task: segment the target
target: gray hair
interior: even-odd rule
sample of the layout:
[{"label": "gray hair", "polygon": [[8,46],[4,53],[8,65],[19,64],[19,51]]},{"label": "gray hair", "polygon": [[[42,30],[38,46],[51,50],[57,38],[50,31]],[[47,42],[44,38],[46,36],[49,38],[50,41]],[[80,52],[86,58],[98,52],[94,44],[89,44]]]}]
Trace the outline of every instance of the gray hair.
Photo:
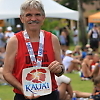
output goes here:
[{"label": "gray hair", "polygon": [[20,10],[20,15],[23,15],[25,11],[25,10],[29,9],[33,9],[34,8],[40,11],[41,11],[42,15],[46,16],[45,15],[45,13],[43,5],[41,1],[39,0],[27,0],[21,5]]}]

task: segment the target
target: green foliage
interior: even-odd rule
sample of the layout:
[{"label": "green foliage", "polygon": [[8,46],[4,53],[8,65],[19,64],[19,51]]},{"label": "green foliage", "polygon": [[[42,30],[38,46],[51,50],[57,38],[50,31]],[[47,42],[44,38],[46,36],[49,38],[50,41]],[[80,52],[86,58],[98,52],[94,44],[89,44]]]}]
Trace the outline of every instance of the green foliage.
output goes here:
[{"label": "green foliage", "polygon": [[57,26],[59,25],[59,21],[57,20],[47,19],[46,18],[42,27],[43,30],[51,31],[53,29]]},{"label": "green foliage", "polygon": [[46,18],[42,27],[43,30],[50,31],[54,30],[55,27],[59,27],[60,28],[66,26],[66,22],[62,22],[62,19],[58,19]]},{"label": "green foliage", "polygon": [[[58,3],[62,4],[64,6],[74,10],[77,10],[77,0],[63,0]],[[94,0],[80,0],[83,2],[87,4],[87,3],[90,4],[88,3],[93,3]]]}]

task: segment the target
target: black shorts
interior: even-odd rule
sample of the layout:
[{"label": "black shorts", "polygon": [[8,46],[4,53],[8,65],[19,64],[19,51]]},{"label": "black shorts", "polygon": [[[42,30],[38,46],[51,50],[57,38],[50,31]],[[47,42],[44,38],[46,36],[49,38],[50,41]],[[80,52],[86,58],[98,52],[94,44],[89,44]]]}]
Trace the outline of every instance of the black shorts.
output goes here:
[{"label": "black shorts", "polygon": [[[32,100],[59,100],[59,94],[58,90],[53,91],[51,94],[43,96],[42,96],[36,99],[30,99]],[[14,100],[29,100],[29,99],[25,99],[24,95],[20,94],[18,94],[16,93],[14,97]]]},{"label": "black shorts", "polygon": [[91,39],[90,42],[90,47],[93,49],[97,49],[99,46],[99,40],[97,39]]}]

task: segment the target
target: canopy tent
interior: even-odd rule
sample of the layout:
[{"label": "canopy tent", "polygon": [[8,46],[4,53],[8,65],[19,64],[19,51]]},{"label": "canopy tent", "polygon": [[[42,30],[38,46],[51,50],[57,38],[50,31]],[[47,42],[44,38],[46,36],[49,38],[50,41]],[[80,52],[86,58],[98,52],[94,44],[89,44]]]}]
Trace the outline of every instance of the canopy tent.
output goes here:
[{"label": "canopy tent", "polygon": [[88,22],[91,23],[100,23],[100,12],[98,12],[94,14],[89,16],[88,18]]},{"label": "canopy tent", "polygon": [[[55,18],[62,18],[74,20],[78,20],[79,16],[78,11],[75,11],[67,8],[52,0],[41,0],[44,6],[45,14],[46,12],[46,17]],[[14,18],[18,18],[20,14],[20,5],[26,0],[0,0],[0,19],[5,19]]]}]

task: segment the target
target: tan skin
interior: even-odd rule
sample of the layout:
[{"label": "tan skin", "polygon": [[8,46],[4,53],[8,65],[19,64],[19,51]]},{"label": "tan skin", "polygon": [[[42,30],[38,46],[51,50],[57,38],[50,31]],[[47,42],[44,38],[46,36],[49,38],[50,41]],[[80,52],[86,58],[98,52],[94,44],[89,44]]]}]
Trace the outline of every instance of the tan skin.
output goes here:
[{"label": "tan skin", "polygon": [[[7,45],[6,52],[5,62],[4,67],[3,74],[6,80],[13,86],[18,89],[23,93],[23,91],[22,84],[19,82],[18,81],[12,74],[13,68],[14,68],[15,58],[17,53],[18,47],[18,41],[15,35],[14,37],[13,35],[12,39],[11,37]],[[45,17],[46,16],[41,15],[43,16],[37,17],[33,16],[29,17],[23,16],[21,14],[20,18],[22,22],[25,26],[25,28],[30,38],[31,42],[35,41],[39,41],[39,36],[40,28],[44,21]],[[48,67],[51,72],[51,73],[55,73],[56,75],[62,71],[62,67],[61,69],[60,65],[62,61],[60,55],[60,45],[58,39],[55,35],[52,35],[52,42],[55,55],[55,61],[51,62],[49,66]],[[42,13],[38,10],[34,9],[30,10],[26,10],[24,14],[25,16],[28,12],[29,13],[33,15],[38,13]],[[30,21],[33,20],[38,20],[39,22],[38,24],[34,23],[36,24],[28,24],[29,20]],[[40,96],[36,96],[32,95],[33,96],[24,96],[28,99],[34,99],[39,97]]]},{"label": "tan skin", "polygon": [[90,70],[90,66],[92,62],[92,56],[88,55],[84,58],[84,59],[82,63],[82,70],[85,77],[89,77],[91,72]]}]

